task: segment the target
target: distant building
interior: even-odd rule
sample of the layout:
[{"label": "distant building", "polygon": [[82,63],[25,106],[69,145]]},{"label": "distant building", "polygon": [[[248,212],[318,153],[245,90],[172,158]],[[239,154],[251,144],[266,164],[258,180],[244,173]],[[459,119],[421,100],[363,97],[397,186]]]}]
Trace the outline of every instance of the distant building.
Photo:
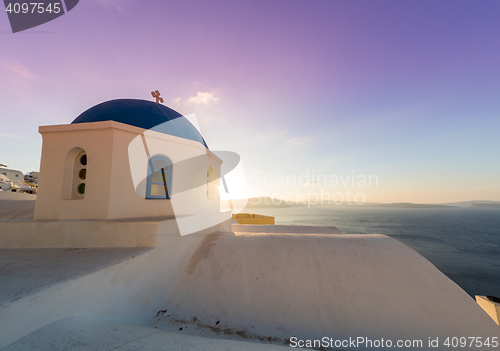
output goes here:
[{"label": "distant building", "polygon": [[19,187],[24,185],[24,175],[21,171],[2,167],[1,169],[0,167],[0,175],[6,176],[13,184],[19,186]]},{"label": "distant building", "polygon": [[0,174],[0,190],[5,191],[7,191],[11,189],[11,185],[12,183],[8,177],[2,174]]},{"label": "distant building", "polygon": [[32,171],[27,174],[27,175],[35,179],[38,179],[39,177],[39,172],[37,171]]},{"label": "distant building", "polygon": [[32,171],[24,175],[24,178],[27,183],[38,184],[39,172],[35,171]]}]

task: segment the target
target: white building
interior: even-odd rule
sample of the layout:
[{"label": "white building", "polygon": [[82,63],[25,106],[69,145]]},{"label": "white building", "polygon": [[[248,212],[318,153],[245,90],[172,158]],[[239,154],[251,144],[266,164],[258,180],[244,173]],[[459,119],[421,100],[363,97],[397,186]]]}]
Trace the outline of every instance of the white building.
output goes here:
[{"label": "white building", "polygon": [[[39,127],[43,140],[39,185],[34,219],[64,219],[105,219],[163,217],[175,217],[181,227],[185,221],[189,232],[196,231],[219,223],[220,203],[219,184],[221,161],[209,148],[198,130],[181,114],[163,105],[143,100],[122,99],[105,102],[86,110],[70,124]],[[194,228],[192,223],[202,223],[200,228]],[[200,216],[215,223],[204,223]],[[191,216],[198,216],[195,222]]]},{"label": "white building", "polygon": [[32,171],[24,175],[24,177],[25,181],[34,184],[38,184],[39,172],[37,171]]},{"label": "white building", "polygon": [[2,167],[1,169],[0,167],[0,175],[2,175],[8,178],[13,184],[18,186],[20,187],[25,184],[24,183],[24,175],[21,171]]},{"label": "white building", "polygon": [[2,174],[0,174],[0,190],[5,191],[6,191],[10,190],[12,183],[8,177]]}]

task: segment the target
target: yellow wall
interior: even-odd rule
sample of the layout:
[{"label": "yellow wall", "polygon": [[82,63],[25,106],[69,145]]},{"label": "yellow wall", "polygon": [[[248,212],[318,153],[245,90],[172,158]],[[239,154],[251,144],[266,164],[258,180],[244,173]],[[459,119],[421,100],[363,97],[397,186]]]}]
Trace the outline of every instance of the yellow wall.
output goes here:
[{"label": "yellow wall", "polygon": [[476,295],[476,301],[490,317],[499,325],[500,325],[500,304],[491,301],[485,296],[480,296]]},{"label": "yellow wall", "polygon": [[274,225],[275,221],[274,217],[255,214],[244,213],[240,213],[238,214],[233,214],[232,217],[240,224],[245,224],[266,225]]}]

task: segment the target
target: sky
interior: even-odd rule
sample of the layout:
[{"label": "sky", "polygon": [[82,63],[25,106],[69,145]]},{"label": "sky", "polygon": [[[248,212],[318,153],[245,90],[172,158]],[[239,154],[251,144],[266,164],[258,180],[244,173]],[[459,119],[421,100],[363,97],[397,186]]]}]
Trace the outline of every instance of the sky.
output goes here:
[{"label": "sky", "polygon": [[25,172],[39,170],[42,140],[37,126],[69,123],[85,110],[103,101],[119,98],[152,99],[150,92],[158,89],[168,106],[186,115],[195,113],[210,150],[232,151],[240,154],[246,180],[241,189],[244,196],[270,196],[292,200],[314,198],[374,202],[440,203],[473,200],[500,200],[500,1],[414,1],[256,0],[248,1],[82,0],[73,10],[55,20],[29,30],[12,34],[6,12],[0,11],[0,163]]}]

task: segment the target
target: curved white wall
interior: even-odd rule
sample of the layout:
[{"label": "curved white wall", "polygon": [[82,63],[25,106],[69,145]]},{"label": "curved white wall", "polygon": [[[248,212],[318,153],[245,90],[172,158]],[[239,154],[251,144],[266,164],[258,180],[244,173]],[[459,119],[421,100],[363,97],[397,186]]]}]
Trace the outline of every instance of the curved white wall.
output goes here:
[{"label": "curved white wall", "polygon": [[0,308],[0,346],[10,343],[45,324],[73,316],[85,316],[97,319],[124,320],[145,324],[160,310],[168,309],[176,318],[189,320],[195,316],[200,324],[213,325],[219,320],[220,324],[238,330],[251,330],[252,334],[281,339],[296,336],[307,340],[325,336],[337,338],[363,336],[372,338],[417,339],[426,340],[430,337],[465,336],[499,336],[500,329],[472,298],[415,251],[393,239],[379,235],[254,234],[195,234],[182,237],[165,223],[164,227],[161,222],[157,248],[113,266],[18,300]]},{"label": "curved white wall", "polygon": [[354,235],[262,234],[246,233],[241,235],[215,234],[207,237],[192,257],[168,299],[168,307],[177,306],[174,310],[187,319],[196,316],[200,324],[213,325],[215,319],[235,329],[247,331],[254,334],[284,339],[293,336],[304,339],[319,339],[323,337],[344,338],[361,336],[376,339],[422,339],[426,344],[429,337],[443,339],[454,336],[499,336],[500,330],[470,296],[415,251],[396,240],[382,235]]}]

